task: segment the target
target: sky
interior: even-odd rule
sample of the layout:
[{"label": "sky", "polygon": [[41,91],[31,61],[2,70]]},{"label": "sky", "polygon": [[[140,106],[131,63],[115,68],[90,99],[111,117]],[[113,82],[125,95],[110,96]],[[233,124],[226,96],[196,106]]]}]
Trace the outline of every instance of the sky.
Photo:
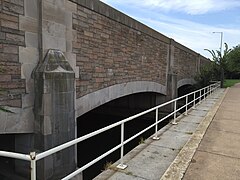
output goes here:
[{"label": "sky", "polygon": [[[105,3],[124,13],[133,18],[154,29],[168,37],[173,39],[178,42],[199,53],[208,58],[212,56],[204,49],[219,50],[221,42],[221,33],[212,33],[215,32],[223,32],[223,43],[227,43],[230,49],[231,48],[240,44],[240,0],[100,0]],[[224,50],[224,45],[222,47]]]}]

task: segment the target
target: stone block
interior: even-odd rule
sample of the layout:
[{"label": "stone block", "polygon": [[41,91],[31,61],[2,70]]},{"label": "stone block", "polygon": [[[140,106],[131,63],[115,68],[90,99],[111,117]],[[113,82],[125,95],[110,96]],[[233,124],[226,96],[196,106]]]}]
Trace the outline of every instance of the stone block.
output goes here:
[{"label": "stone block", "polygon": [[3,19],[1,21],[1,26],[14,29],[18,29],[18,22],[11,21]]},{"label": "stone block", "polygon": [[12,81],[11,80],[11,75],[2,75],[1,73],[0,78],[0,82]]},{"label": "stone block", "polygon": [[7,62],[6,63],[4,66],[5,68],[4,74],[7,75],[13,75],[11,76],[16,75],[20,75],[21,69],[20,64],[16,63],[17,64],[12,63],[14,64]]},{"label": "stone block", "polygon": [[38,0],[25,0],[25,16],[26,16],[36,19],[38,18]]},{"label": "stone block", "polygon": [[44,116],[44,118],[43,122],[44,120],[43,125],[44,123],[43,127],[44,126],[42,131],[44,132],[42,132],[44,136],[45,135],[49,135],[52,134],[52,129],[51,116]]},{"label": "stone block", "polygon": [[33,47],[19,47],[19,62],[25,64],[37,64],[39,60],[38,51],[38,49]]},{"label": "stone block", "polygon": [[93,37],[93,33],[88,31],[84,31],[84,35],[89,37]]},{"label": "stone block", "polygon": [[0,133],[32,133],[33,131],[33,123],[34,117],[32,108],[27,108],[23,109],[19,108],[10,108],[8,109],[15,113],[10,113],[0,112],[0,122],[1,126]]},{"label": "stone block", "polygon": [[68,0],[65,0],[65,8],[67,11],[76,13],[77,11],[77,4],[72,2]]},{"label": "stone block", "polygon": [[14,54],[18,54],[19,50],[18,52],[18,46],[14,45],[4,44],[3,47],[3,52],[6,53]]},{"label": "stone block", "polygon": [[70,52],[65,52],[64,55],[65,55],[67,60],[68,60],[69,63],[72,68],[76,67],[76,54],[74,54]]},{"label": "stone block", "polygon": [[14,42],[22,42],[23,44],[24,40],[24,36],[22,35],[14,34],[10,33],[6,33],[6,40]]},{"label": "stone block", "polygon": [[78,67],[76,67],[73,69],[75,73],[75,78],[79,79],[77,78],[79,78],[79,73],[80,69],[79,71],[80,68]]},{"label": "stone block", "polygon": [[51,116],[53,112],[52,105],[53,107],[52,102],[52,95],[50,94],[43,94],[42,97],[42,103],[44,114],[44,116]]},{"label": "stone block", "polygon": [[[9,14],[1,13],[1,19],[2,19],[14,22],[18,22],[18,18],[19,17],[15,16]],[[16,27],[16,29],[17,29],[17,28]]]},{"label": "stone block", "polygon": [[20,6],[12,3],[4,2],[2,6],[2,8],[3,12],[10,13],[14,15],[18,15],[19,14],[23,15],[24,14],[24,10],[23,6]]},{"label": "stone block", "polygon": [[18,55],[14,54],[4,53],[0,53],[0,61],[5,62],[18,62]]},{"label": "stone block", "polygon": [[63,7],[64,7],[65,4],[65,0],[46,0],[46,2],[54,6]]},{"label": "stone block", "polygon": [[64,52],[66,52],[66,39],[64,38],[60,38],[52,36],[45,34],[43,34],[43,48],[44,50],[51,49],[59,49]]},{"label": "stone block", "polygon": [[37,64],[30,63],[32,64],[28,63],[24,63],[23,65],[22,63],[21,70],[21,79],[26,79],[26,81],[29,81],[32,77],[31,78],[32,72],[37,65]]},{"label": "stone block", "polygon": [[22,108],[26,108],[33,107],[34,103],[34,92],[29,92],[29,94],[23,94],[22,97]]},{"label": "stone block", "polygon": [[25,32],[26,45],[27,47],[31,47],[38,48],[38,37],[37,33],[27,32]]},{"label": "stone block", "polygon": [[0,39],[5,39],[6,37],[4,32],[0,32]]},{"label": "stone block", "polygon": [[66,43],[66,51],[68,52],[72,52],[72,41],[70,40],[71,41],[67,40]]},{"label": "stone block", "polygon": [[24,6],[24,0],[5,0],[5,2],[8,2],[16,5],[23,6]]},{"label": "stone block", "polygon": [[48,21],[44,20],[43,23],[43,34],[49,34],[47,35],[63,38],[65,38],[66,26],[62,24],[57,23],[52,21]]},{"label": "stone block", "polygon": [[60,24],[64,24],[65,22],[65,13],[64,9],[59,6],[55,5],[52,4],[46,1],[43,1],[43,19],[46,20],[58,23]]},{"label": "stone block", "polygon": [[19,19],[19,28],[20,30],[34,33],[38,33],[38,25],[37,20],[31,17],[25,16],[21,16],[20,14]]}]

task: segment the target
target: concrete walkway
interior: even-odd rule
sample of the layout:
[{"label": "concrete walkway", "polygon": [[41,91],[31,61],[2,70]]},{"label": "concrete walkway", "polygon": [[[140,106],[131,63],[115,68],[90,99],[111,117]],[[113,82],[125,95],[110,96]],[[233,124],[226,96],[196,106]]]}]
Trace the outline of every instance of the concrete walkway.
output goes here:
[{"label": "concrete walkway", "polygon": [[240,180],[240,84],[239,84],[229,89],[214,118],[210,125],[195,154],[184,176],[183,180]]},{"label": "concrete walkway", "polygon": [[[225,94],[224,89],[220,89],[213,94],[213,95],[209,97],[199,105],[198,105],[196,109],[190,111],[189,114],[178,119],[178,125],[173,125],[169,124],[160,130],[158,133],[160,140],[155,141],[150,138],[135,148],[124,157],[124,163],[129,166],[124,170],[117,170],[118,161],[105,171],[95,178],[95,180],[107,180],[105,179],[114,180],[159,180],[162,176],[162,179],[181,179],[191,160],[207,128],[214,116],[219,106],[222,99]],[[189,178],[192,179],[190,174]]]}]

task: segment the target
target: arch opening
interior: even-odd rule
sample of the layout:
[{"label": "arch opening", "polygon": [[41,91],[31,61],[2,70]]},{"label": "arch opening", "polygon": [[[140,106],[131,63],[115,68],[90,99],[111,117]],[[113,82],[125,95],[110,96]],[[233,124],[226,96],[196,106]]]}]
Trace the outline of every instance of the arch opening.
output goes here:
[{"label": "arch opening", "polygon": [[[123,119],[148,109],[155,106],[163,101],[165,96],[161,94],[152,92],[145,92],[141,93],[137,93],[119,98],[109,102],[94,109],[88,112],[77,118],[77,136],[80,137],[84,135],[119,121]],[[119,144],[120,144],[120,126],[119,126],[112,129],[97,136],[84,141],[78,144],[78,166],[80,167]],[[129,138],[155,122],[155,113],[153,112],[145,115],[136,119],[125,124],[125,131],[124,138],[125,140]],[[85,180],[92,179],[99,174],[104,170],[104,166],[108,163],[117,161],[120,157],[120,150],[117,150],[105,158],[94,165],[90,167],[83,172],[83,179]],[[124,155],[138,145],[139,143],[143,143],[145,139],[152,135],[154,132],[154,128],[151,129],[133,140],[124,146]],[[164,125],[168,123],[168,119],[158,126],[159,128],[164,127]]]}]

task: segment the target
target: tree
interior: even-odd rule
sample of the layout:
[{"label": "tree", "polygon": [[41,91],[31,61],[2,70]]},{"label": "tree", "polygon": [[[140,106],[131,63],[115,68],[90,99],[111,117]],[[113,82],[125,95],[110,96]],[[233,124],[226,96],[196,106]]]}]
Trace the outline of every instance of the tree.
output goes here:
[{"label": "tree", "polygon": [[198,89],[206,86],[210,84],[212,80],[213,81],[219,81],[220,79],[219,80],[220,74],[220,66],[218,65],[213,61],[210,62],[210,63],[202,67],[201,67],[200,71],[195,77],[195,79],[197,83],[195,86],[196,86],[196,89]]},{"label": "tree", "polygon": [[240,45],[239,45],[235,47],[229,52],[229,55],[228,53],[226,60],[227,58],[226,64],[227,62],[227,72],[228,78],[240,78]]},{"label": "tree", "polygon": [[227,43],[224,43],[225,47],[223,54],[218,50],[214,51],[214,50],[203,49],[206,50],[212,55],[212,57],[214,62],[218,65],[219,65],[220,69],[220,72],[221,88],[223,87],[224,77],[224,71],[228,70],[227,69],[227,57],[228,55],[231,51],[231,49],[228,49],[228,47]]}]

